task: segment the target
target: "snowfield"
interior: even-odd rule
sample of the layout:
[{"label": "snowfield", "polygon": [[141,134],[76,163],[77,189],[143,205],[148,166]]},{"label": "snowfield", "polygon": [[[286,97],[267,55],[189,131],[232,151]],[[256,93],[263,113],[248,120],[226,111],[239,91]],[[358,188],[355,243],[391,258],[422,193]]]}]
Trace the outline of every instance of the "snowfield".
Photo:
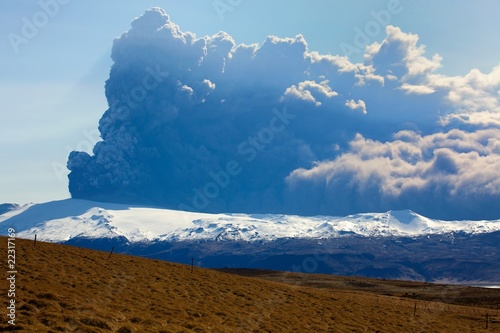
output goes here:
[{"label": "snowfield", "polygon": [[259,214],[211,214],[190,212],[116,204],[102,203],[83,200],[68,199],[39,204],[29,204],[22,206],[11,205],[9,210],[0,216],[0,235],[6,235],[8,228],[15,228],[17,237],[24,238],[32,238],[37,234],[37,239],[53,242],[64,242],[74,238],[108,238],[125,237],[129,242],[215,240],[269,241],[284,238],[325,239],[352,236],[378,237],[397,236],[422,236],[434,234],[456,233],[461,232],[469,234],[490,233],[500,230],[500,220],[488,221],[444,221],[430,219],[410,211],[391,211],[384,213],[367,213],[339,217],[323,216],[307,217],[287,215]]}]

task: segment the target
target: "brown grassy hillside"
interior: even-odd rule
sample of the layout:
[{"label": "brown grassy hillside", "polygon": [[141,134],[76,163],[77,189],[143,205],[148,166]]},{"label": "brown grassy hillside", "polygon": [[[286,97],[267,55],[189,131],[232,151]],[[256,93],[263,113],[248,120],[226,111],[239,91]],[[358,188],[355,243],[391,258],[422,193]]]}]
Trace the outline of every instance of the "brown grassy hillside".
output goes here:
[{"label": "brown grassy hillside", "polygon": [[[22,240],[18,239],[16,243],[17,258],[16,303],[16,331],[23,332],[269,332],[500,332],[500,322],[495,309],[468,306],[390,296],[359,289],[355,278],[352,289],[296,284],[293,280],[273,281],[198,268],[191,272],[191,267],[159,261],[114,254],[108,259],[109,253],[95,251],[60,245]],[[8,282],[2,278],[2,320],[0,330],[9,330],[6,314]],[[7,276],[7,239],[1,236],[0,240],[4,262],[4,271]],[[485,331],[485,316],[488,311],[490,316],[489,328]],[[418,309],[414,317],[415,303]]]}]

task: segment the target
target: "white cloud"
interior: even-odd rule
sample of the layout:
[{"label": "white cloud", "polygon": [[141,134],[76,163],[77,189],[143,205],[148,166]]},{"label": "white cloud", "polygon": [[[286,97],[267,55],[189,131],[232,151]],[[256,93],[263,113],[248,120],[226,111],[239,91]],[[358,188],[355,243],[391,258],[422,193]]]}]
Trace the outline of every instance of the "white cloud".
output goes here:
[{"label": "white cloud", "polygon": [[356,63],[351,63],[347,57],[343,56],[322,55],[317,52],[312,52],[307,55],[310,59],[312,68],[319,67],[323,74],[333,71],[341,75],[344,74],[351,74],[356,80],[356,86],[363,86],[369,82],[375,82],[383,86],[385,77],[375,74],[375,68],[371,65]]},{"label": "white cloud", "polygon": [[309,80],[301,82],[297,85],[293,85],[285,90],[283,101],[293,98],[313,103],[317,106],[322,106],[322,101],[338,96],[338,93],[332,90],[332,89],[328,84],[328,80],[317,83],[314,81]]},{"label": "white cloud", "polygon": [[381,72],[385,75],[394,70],[395,75],[401,79],[419,76],[432,72],[441,67],[442,58],[437,53],[430,59],[425,56],[425,45],[419,45],[419,36],[415,34],[404,33],[400,28],[389,25],[386,28],[386,37],[382,43],[375,43],[367,47],[365,56],[365,60],[376,68],[379,73]]},{"label": "white cloud", "polygon": [[447,101],[458,111],[468,113],[489,111],[500,112],[500,95],[497,93],[500,88],[500,66],[496,66],[491,73],[485,74],[476,69],[471,70],[468,74],[463,77],[458,76],[454,77],[448,77],[441,75],[429,75],[427,78],[427,84],[435,89],[439,89],[446,92]]},{"label": "white cloud", "polygon": [[408,94],[425,95],[431,94],[435,92],[435,90],[427,86],[423,85],[413,85],[406,83],[405,83],[401,85],[400,89],[404,91]]},{"label": "white cloud", "polygon": [[367,114],[366,103],[362,100],[358,100],[357,102],[351,99],[351,100],[346,101],[345,106],[346,106],[352,110],[354,111],[358,110],[362,112],[363,114]]},{"label": "white cloud", "polygon": [[[455,218],[479,216],[486,218],[496,216],[495,211],[500,193],[500,178],[497,173],[500,168],[500,129],[479,130],[473,133],[454,129],[445,133],[439,133],[423,136],[411,131],[403,131],[395,134],[393,141],[383,142],[368,139],[359,134],[351,143],[349,151],[332,160],[321,162],[309,169],[302,168],[294,170],[287,179],[289,199],[292,203],[296,202],[296,196],[303,199],[309,197],[318,198],[322,192],[324,197],[315,204],[315,210],[324,207],[334,207],[342,211],[367,211],[376,207],[380,210],[395,208],[411,208],[424,214],[447,218]],[[347,203],[339,197],[356,198]]]}]

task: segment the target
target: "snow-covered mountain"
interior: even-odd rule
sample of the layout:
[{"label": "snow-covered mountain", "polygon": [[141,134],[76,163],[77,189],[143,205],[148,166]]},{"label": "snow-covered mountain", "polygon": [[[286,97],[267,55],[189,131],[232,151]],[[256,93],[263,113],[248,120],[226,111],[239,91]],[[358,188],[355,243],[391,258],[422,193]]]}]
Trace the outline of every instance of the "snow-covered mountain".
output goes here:
[{"label": "snow-covered mountain", "polygon": [[309,217],[264,214],[209,214],[68,199],[40,204],[17,205],[9,204],[0,205],[0,235],[6,235],[9,228],[15,228],[17,237],[44,240],[108,251],[112,248],[117,252],[183,263],[191,263],[192,258],[196,258],[196,264],[205,267],[230,267],[263,268],[279,270],[426,281],[454,281],[469,284],[500,285],[500,221],[441,221],[427,218],[410,211],[391,211],[384,213],[359,214],[342,217],[321,216]]},{"label": "snow-covered mountain", "polygon": [[410,237],[463,232],[469,234],[489,233],[500,230],[500,220],[492,221],[443,221],[430,219],[410,211],[391,211],[384,213],[369,213],[338,217],[325,216],[307,217],[286,215],[210,214],[113,204],[71,199],[40,204],[28,204],[23,206],[5,205],[5,211],[0,217],[0,235],[7,235],[7,228],[14,228],[19,238],[33,238],[35,233],[39,239],[54,242],[66,242],[74,238],[111,238],[124,237],[129,242],[152,242],[159,241],[170,242],[204,240],[273,241],[279,239],[327,239],[351,236],[380,237]]}]

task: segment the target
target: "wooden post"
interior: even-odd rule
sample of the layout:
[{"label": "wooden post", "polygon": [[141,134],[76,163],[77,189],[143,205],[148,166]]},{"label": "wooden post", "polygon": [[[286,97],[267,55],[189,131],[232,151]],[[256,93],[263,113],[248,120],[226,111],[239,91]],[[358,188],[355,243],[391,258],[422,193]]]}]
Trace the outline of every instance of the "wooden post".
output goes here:
[{"label": "wooden post", "polygon": [[194,270],[194,256],[192,259],[192,267],[191,271],[193,274]]},{"label": "wooden post", "polygon": [[34,246],[36,246],[37,239],[37,235],[35,233],[34,242]]},{"label": "wooden post", "polygon": [[414,310],[413,316],[415,317],[416,316],[417,304],[415,301]]},{"label": "wooden post", "polygon": [[114,246],[113,246],[108,258],[109,259],[110,259],[112,255],[114,250]]},{"label": "wooden post", "polygon": [[485,329],[488,329],[489,320],[489,316],[488,312],[485,316],[486,318],[486,322]]}]

